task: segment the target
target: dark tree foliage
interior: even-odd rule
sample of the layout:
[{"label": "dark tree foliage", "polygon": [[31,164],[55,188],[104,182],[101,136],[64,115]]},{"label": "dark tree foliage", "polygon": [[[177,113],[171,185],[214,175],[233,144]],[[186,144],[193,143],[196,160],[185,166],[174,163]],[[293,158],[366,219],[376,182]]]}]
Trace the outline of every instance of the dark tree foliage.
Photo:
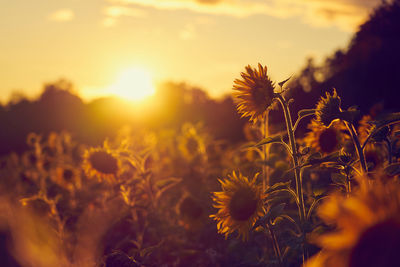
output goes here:
[{"label": "dark tree foliage", "polygon": [[211,99],[202,89],[192,87],[182,83],[167,83],[160,87],[145,116],[133,115],[132,110],[132,104],[113,97],[96,99],[86,104],[75,93],[71,83],[64,80],[60,80],[54,83],[46,84],[42,93],[38,99],[30,100],[21,96],[17,96],[5,106],[0,106],[0,155],[8,154],[12,151],[21,152],[27,149],[26,137],[31,131],[45,136],[52,132],[66,131],[72,134],[74,140],[90,145],[100,145],[107,138],[114,138],[121,127],[128,125],[134,130],[139,130],[143,128],[151,130],[157,130],[163,128],[179,129],[186,122],[196,123],[201,122],[214,138],[237,142],[245,139],[242,131],[245,119],[240,119],[236,112],[235,106],[230,96],[220,100]]},{"label": "dark tree foliage", "polygon": [[400,106],[398,100],[400,78],[400,0],[389,2],[384,2],[370,14],[368,21],[361,25],[346,50],[337,50],[331,56],[327,58],[322,66],[315,66],[312,60],[308,60],[306,66],[295,81],[290,85],[293,89],[292,96],[296,101],[296,107],[312,107],[317,99],[326,91],[332,92],[332,88],[336,88],[342,99],[342,106],[346,108],[353,105],[357,105],[363,113],[367,113],[371,107],[378,103],[382,103],[386,110],[398,110]]}]

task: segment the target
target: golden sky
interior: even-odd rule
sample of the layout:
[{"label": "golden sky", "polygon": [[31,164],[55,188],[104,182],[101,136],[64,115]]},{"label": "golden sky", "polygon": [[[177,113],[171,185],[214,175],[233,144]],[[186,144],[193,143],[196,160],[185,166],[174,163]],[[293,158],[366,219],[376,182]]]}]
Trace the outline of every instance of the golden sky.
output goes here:
[{"label": "golden sky", "polygon": [[357,27],[380,0],[56,0],[0,0],[1,5],[0,14],[0,101],[8,99],[12,91],[23,92],[30,97],[39,93],[44,83],[66,78],[73,82],[81,95],[91,97],[101,95],[104,90],[116,81],[123,71],[132,67],[147,69],[156,81],[183,81],[204,88],[214,97],[230,91],[234,80],[247,64],[255,65],[259,62],[269,67],[269,72],[274,80],[282,80],[295,73],[304,65],[306,57],[311,55],[320,60],[335,49],[346,46]]}]

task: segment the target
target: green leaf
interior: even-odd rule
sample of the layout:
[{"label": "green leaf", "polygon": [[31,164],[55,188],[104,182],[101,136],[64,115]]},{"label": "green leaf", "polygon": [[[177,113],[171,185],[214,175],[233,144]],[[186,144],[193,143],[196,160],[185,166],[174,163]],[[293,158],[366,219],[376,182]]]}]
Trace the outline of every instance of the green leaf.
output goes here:
[{"label": "green leaf", "polygon": [[304,110],[300,110],[298,113],[298,117],[301,118],[305,117],[306,116],[312,115],[314,114],[316,110],[314,109],[302,109]]},{"label": "green leaf", "polygon": [[315,153],[309,156],[303,165],[305,166],[308,165],[318,165],[327,162],[335,162],[340,163],[340,152],[337,151],[337,152],[332,153],[324,157],[321,157],[321,154],[317,153]]},{"label": "green leaf", "polygon": [[268,214],[269,212],[269,217],[272,221],[273,220],[280,215],[281,215],[286,205],[286,203],[281,203],[277,205],[272,207],[269,211]]},{"label": "green leaf", "polygon": [[346,176],[342,174],[338,173],[332,173],[331,176],[332,181],[337,184],[341,185],[345,185],[346,183]]},{"label": "green leaf", "polygon": [[384,170],[384,172],[390,176],[392,176],[400,174],[400,163],[395,163],[388,165]]},{"label": "green leaf", "polygon": [[277,191],[281,189],[285,189],[290,187],[291,181],[287,181],[289,182],[282,182],[276,183],[268,188],[266,189],[265,194],[269,194],[275,192],[273,191]]},{"label": "green leaf", "polygon": [[287,138],[287,134],[278,134],[276,135],[267,137],[260,141],[254,145],[252,145],[256,147],[272,143],[281,143],[284,138]]},{"label": "green leaf", "polygon": [[372,130],[370,132],[369,136],[373,136],[382,128],[386,126],[400,122],[400,112],[396,112],[398,113],[389,113],[381,116],[376,120],[371,122],[371,123],[373,126]]}]

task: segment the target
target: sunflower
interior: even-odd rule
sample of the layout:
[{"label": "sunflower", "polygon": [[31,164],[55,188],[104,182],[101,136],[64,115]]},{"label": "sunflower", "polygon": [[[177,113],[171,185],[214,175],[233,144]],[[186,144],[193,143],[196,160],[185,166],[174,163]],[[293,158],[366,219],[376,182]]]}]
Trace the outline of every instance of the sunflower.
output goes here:
[{"label": "sunflower", "polygon": [[260,64],[258,64],[258,70],[253,68],[249,65],[245,67],[246,71],[241,73],[242,79],[235,79],[233,89],[237,91],[233,93],[236,100],[238,112],[242,114],[242,117],[250,117],[250,121],[256,122],[262,119],[262,117],[266,110],[271,107],[274,97],[274,84],[267,75],[267,66],[264,67]]},{"label": "sunflower", "polygon": [[220,210],[214,215],[210,215],[210,217],[217,221],[218,232],[225,235],[225,239],[230,234],[237,230],[240,238],[240,235],[243,240],[247,240],[250,229],[252,228],[257,219],[265,213],[264,202],[263,204],[264,196],[261,185],[256,184],[257,173],[252,180],[250,180],[239,172],[238,176],[234,171],[232,175],[228,175],[228,178],[224,180],[220,180],[223,192],[214,192],[213,202],[217,203],[212,206]]},{"label": "sunflower", "polygon": [[75,167],[65,164],[67,165],[57,167],[55,170],[55,182],[61,186],[65,188],[72,189],[81,187],[81,181],[80,172],[78,168],[73,168]]},{"label": "sunflower", "polygon": [[332,96],[327,91],[326,94],[326,98],[322,97],[321,98],[317,104],[316,109],[316,121],[327,127],[329,127],[333,121],[337,120],[341,118],[341,114],[342,112],[340,107],[341,103],[341,99],[340,98],[337,94],[336,90],[334,88]]},{"label": "sunflower", "polygon": [[340,149],[344,143],[345,139],[348,139],[343,132],[345,130],[343,124],[337,122],[333,122],[329,128],[323,126],[313,119],[307,128],[312,131],[307,133],[304,139],[305,145],[311,148],[316,151],[318,151],[324,154],[329,154],[334,152]]},{"label": "sunflower", "polygon": [[86,174],[90,177],[96,176],[100,180],[114,180],[118,175],[120,171],[120,162],[118,158],[115,153],[106,147],[101,148],[91,148],[85,151],[84,156],[83,167]]},{"label": "sunflower", "polygon": [[383,181],[383,173],[372,180],[366,177],[358,178],[359,186],[352,196],[348,197],[338,194],[332,195],[318,210],[319,215],[325,223],[335,225],[336,231],[317,237],[315,241],[322,247],[321,252],[307,263],[306,267],[316,267],[320,266],[331,267],[340,267],[345,266],[356,267],[361,266],[365,267],[374,266],[400,266],[400,259],[398,251],[400,246],[400,183],[396,180],[389,180]]},{"label": "sunflower", "polygon": [[198,129],[194,125],[190,124],[185,124],[182,128],[182,134],[179,138],[179,149],[182,154],[184,158],[189,159],[190,162],[194,159],[200,159],[205,156],[206,152],[205,143],[205,137],[200,134]]},{"label": "sunflower", "polygon": [[197,200],[190,196],[187,196],[182,199],[178,205],[178,211],[181,217],[181,224],[188,230],[200,230],[203,225],[205,221],[206,216],[205,211],[201,205]]}]

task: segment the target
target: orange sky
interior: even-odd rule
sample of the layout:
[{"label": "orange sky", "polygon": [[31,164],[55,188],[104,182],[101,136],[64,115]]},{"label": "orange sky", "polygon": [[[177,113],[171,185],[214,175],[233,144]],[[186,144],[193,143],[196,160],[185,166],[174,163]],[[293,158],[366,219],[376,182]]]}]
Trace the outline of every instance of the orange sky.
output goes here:
[{"label": "orange sky", "polygon": [[319,60],[337,48],[346,46],[357,26],[379,0],[56,0],[19,0],[3,1],[0,11],[0,32],[2,37],[0,44],[0,101],[8,100],[12,91],[24,92],[28,96],[38,95],[44,82],[51,82],[63,77],[72,81],[82,96],[88,98],[106,94],[106,89],[115,83],[121,73],[132,67],[147,69],[156,81],[184,81],[203,88],[215,97],[230,91],[233,81],[248,63],[254,65],[260,62],[268,67],[273,80],[281,80],[296,72],[305,62],[306,57],[312,55]]}]

